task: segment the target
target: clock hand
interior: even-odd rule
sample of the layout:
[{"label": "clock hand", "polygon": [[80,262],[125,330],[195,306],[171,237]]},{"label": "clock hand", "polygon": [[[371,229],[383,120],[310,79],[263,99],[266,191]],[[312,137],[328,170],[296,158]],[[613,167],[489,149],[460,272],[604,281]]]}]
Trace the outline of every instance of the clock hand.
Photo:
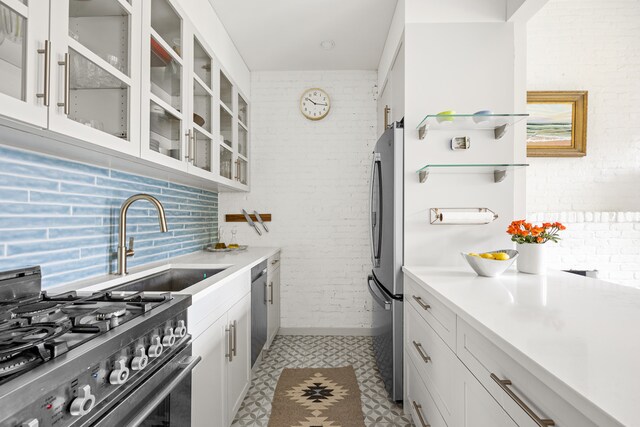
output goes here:
[{"label": "clock hand", "polygon": [[311,98],[306,97],[305,100],[307,100],[311,102],[315,105],[319,105],[317,103],[310,99]]}]

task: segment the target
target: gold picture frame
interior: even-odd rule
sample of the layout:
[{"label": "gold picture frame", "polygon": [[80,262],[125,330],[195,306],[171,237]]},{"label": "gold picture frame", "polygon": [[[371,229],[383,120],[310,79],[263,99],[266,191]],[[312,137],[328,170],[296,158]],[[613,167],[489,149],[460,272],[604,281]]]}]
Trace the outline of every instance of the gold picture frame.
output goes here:
[{"label": "gold picture frame", "polygon": [[588,91],[527,91],[527,111],[530,115],[527,121],[527,157],[581,157],[586,156],[587,113],[588,101]]}]

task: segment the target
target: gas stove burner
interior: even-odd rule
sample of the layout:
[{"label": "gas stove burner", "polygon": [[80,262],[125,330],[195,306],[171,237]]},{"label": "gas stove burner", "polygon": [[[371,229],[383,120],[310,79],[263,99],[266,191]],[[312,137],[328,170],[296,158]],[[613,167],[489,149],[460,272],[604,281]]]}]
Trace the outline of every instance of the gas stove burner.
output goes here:
[{"label": "gas stove burner", "polygon": [[12,374],[26,370],[42,362],[43,360],[36,352],[26,351],[10,357],[0,360],[0,377],[4,377]]},{"label": "gas stove burner", "polygon": [[105,320],[109,319],[113,317],[119,317],[123,316],[126,312],[127,308],[126,309],[126,304],[114,304],[99,308],[96,312],[96,320]]},{"label": "gas stove burner", "polygon": [[25,350],[32,348],[43,343],[68,331],[71,326],[69,321],[64,323],[46,323],[17,327],[10,329],[0,331],[0,358],[10,357],[18,354]]},{"label": "gas stove burner", "polygon": [[31,315],[44,313],[49,312],[56,311],[58,304],[54,302],[48,301],[42,301],[24,305],[22,305],[15,308],[12,311],[15,316],[27,316]]}]

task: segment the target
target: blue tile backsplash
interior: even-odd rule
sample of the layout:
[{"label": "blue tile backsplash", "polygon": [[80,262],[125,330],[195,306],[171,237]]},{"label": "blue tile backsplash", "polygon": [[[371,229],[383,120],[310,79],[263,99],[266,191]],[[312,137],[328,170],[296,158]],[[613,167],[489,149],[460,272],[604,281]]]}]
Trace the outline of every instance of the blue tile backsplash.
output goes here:
[{"label": "blue tile backsplash", "polygon": [[44,288],[114,272],[119,210],[123,201],[131,195],[144,192],[157,197],[165,207],[169,229],[168,233],[160,233],[156,211],[147,201],[137,201],[128,211],[127,236],[135,238],[135,255],[127,261],[131,267],[197,251],[217,239],[218,193],[118,171],[0,146],[0,271],[28,265],[42,265]]}]

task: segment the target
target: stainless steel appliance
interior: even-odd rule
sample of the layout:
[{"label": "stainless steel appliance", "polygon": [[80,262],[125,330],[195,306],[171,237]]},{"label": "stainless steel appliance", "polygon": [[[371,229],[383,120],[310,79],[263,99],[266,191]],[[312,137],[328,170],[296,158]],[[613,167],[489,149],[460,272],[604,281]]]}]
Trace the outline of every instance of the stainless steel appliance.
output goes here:
[{"label": "stainless steel appliance", "polygon": [[0,426],[56,427],[79,426],[190,426],[191,371],[200,360],[191,356],[191,338],[187,331],[187,309],[191,302],[189,295],[155,294],[104,291],[93,293],[70,292],[57,295],[41,292],[41,274],[39,266],[0,273]]},{"label": "stainless steel appliance", "polygon": [[267,288],[267,260],[251,268],[251,275],[252,282],[251,289],[251,366],[253,367],[261,352],[266,342],[267,336],[268,297]]},{"label": "stainless steel appliance", "polygon": [[376,144],[372,162],[370,201],[370,229],[372,272],[368,279],[369,290],[374,299],[373,316],[373,343],[377,364],[391,398],[397,401],[403,400],[403,279],[401,270],[403,263],[403,124],[398,122],[384,132]]}]

